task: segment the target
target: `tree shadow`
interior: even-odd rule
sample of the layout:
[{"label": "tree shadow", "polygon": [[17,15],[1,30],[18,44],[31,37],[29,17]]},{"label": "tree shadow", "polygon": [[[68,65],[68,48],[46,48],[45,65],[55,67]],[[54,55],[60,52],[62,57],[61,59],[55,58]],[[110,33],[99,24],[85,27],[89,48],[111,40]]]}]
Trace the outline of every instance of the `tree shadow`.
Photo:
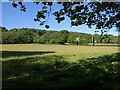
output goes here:
[{"label": "tree shadow", "polygon": [[12,57],[17,56],[25,56],[36,55],[40,55],[50,53],[56,53],[53,51],[41,51],[37,52],[31,51],[32,52],[28,51],[2,51],[2,58]]},{"label": "tree shadow", "polygon": [[[116,53],[116,54],[102,56],[97,58],[89,58],[85,60],[79,60],[79,62],[76,62],[72,63],[66,62],[64,57],[55,55],[51,56],[45,56],[37,58],[32,59],[18,60],[9,61],[3,62],[3,89],[8,88],[40,88],[41,90],[50,89],[63,89],[68,88],[72,89],[91,90],[120,90],[120,63],[118,60],[120,53]],[[46,62],[41,62],[44,61]]]},{"label": "tree shadow", "polygon": [[97,59],[99,61],[120,61],[119,57],[120,59],[120,53],[114,53],[116,54],[108,55],[100,56],[96,58],[89,58],[86,60],[96,60]]}]

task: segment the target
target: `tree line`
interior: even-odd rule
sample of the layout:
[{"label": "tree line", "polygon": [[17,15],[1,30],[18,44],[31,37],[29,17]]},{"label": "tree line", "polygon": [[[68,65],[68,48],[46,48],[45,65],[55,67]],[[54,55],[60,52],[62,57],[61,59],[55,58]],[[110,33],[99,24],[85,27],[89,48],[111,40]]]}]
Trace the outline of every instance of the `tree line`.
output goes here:
[{"label": "tree line", "polygon": [[14,28],[10,30],[8,30],[4,27],[0,27],[2,31],[1,34],[2,32],[2,42],[0,43],[7,44],[21,44],[32,43],[49,44],[71,44],[75,45],[73,44],[84,45],[88,45],[90,43],[113,43],[117,44],[118,42],[118,36],[114,36],[109,34],[105,37],[104,36],[101,40],[101,36],[97,34],[92,35],[90,34],[84,33],[74,32],[70,32],[66,30],[57,31],[51,30],[48,31],[48,30],[33,29],[29,28],[18,28],[20,29]]}]

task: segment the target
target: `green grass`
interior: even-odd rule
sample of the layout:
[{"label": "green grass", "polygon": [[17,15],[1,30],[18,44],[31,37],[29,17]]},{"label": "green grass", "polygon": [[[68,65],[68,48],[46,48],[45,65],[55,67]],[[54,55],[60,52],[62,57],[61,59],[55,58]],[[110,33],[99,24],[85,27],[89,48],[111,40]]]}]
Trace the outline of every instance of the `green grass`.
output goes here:
[{"label": "green grass", "polygon": [[71,62],[78,61],[76,60],[92,57],[97,57],[102,55],[106,55],[114,53],[117,53],[118,51],[118,47],[107,47],[93,46],[95,47],[91,46],[81,46],[59,45],[49,45],[33,44],[3,44],[2,46],[3,56],[2,60],[10,60],[14,59],[15,60],[20,59],[24,59],[32,57],[39,57],[49,55],[58,55],[63,56],[69,59],[66,60]]},{"label": "green grass", "polygon": [[2,46],[3,54],[2,63],[3,61],[3,73],[2,71],[3,79],[3,89],[6,88],[38,88],[43,89],[43,90],[52,88],[53,89],[57,89],[62,88],[60,89],[69,88],[78,88],[82,90],[120,90],[120,64],[119,59],[120,53],[118,53],[118,48],[116,47],[100,47],[93,46],[95,47],[89,46],[75,46],[55,45],[50,45],[30,44],[18,44],[14,45],[10,44],[11,45],[4,45]]}]

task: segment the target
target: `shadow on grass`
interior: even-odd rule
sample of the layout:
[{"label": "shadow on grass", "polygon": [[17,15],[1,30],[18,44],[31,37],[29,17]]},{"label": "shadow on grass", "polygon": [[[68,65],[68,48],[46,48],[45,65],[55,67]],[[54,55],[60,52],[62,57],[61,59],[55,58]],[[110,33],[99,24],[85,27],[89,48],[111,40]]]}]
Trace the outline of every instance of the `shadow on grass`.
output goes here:
[{"label": "shadow on grass", "polygon": [[51,56],[45,56],[38,58],[22,60],[18,61],[16,60],[3,62],[3,89],[6,88],[40,88],[40,90],[51,89],[63,89],[68,88],[72,89],[91,90],[120,90],[120,63],[118,59],[119,59],[120,54],[116,53],[111,55],[103,56],[96,58],[90,58],[86,60],[79,60],[79,62],[71,63],[64,61],[65,58],[64,57],[55,55]]},{"label": "shadow on grass", "polygon": [[24,52],[26,51],[2,51],[2,58],[5,58],[13,56],[25,56],[36,55],[40,55],[50,53],[56,53],[53,51],[42,51],[36,52],[30,51],[32,52],[28,51]]}]

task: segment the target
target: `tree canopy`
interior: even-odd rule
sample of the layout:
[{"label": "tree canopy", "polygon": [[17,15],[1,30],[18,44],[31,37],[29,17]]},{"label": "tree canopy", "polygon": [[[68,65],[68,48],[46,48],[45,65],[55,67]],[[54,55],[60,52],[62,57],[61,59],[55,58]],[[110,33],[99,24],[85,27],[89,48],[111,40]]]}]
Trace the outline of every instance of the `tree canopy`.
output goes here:
[{"label": "tree canopy", "polygon": [[[110,28],[116,27],[120,32],[120,2],[119,0],[115,2],[99,2],[101,1],[93,2],[61,2],[57,2],[58,5],[62,5],[62,9],[61,7],[58,11],[52,12],[51,12],[52,10],[53,2],[46,2],[33,0],[36,5],[40,5],[41,2],[42,6],[42,9],[37,12],[36,18],[34,18],[34,22],[35,21],[40,23],[40,25],[44,25],[47,28],[51,27],[45,23],[48,21],[50,14],[53,14],[58,23],[59,23],[64,20],[65,20],[66,15],[69,19],[70,17],[71,25],[72,26],[76,26],[84,24],[88,26],[90,29],[93,26],[95,26],[98,30],[94,32],[101,32],[101,36],[102,35],[106,33],[107,33],[107,29],[112,29]],[[13,1],[12,6],[16,8],[19,4],[21,6],[20,10],[26,12],[26,8],[28,8],[21,2],[14,2]]]},{"label": "tree canopy", "polygon": [[[58,31],[52,30],[48,30],[50,31],[46,30],[35,29],[27,28],[18,28],[20,29],[14,28],[10,30],[8,30],[4,27],[0,27],[1,28],[3,28],[1,33],[2,37],[2,42],[0,42],[0,43],[7,44],[15,44],[28,43],[32,43],[49,44],[65,44],[69,43],[67,44],[77,45],[75,44],[80,45],[89,45],[87,44],[92,43],[92,39],[93,35],[96,43],[112,43],[117,44],[118,42],[118,36],[109,35],[109,33],[106,38],[105,36],[102,40],[101,37],[101,36],[97,34],[91,35],[92,34],[82,33],[76,32],[72,32],[65,30]],[[77,39],[78,37],[78,41]]]}]

